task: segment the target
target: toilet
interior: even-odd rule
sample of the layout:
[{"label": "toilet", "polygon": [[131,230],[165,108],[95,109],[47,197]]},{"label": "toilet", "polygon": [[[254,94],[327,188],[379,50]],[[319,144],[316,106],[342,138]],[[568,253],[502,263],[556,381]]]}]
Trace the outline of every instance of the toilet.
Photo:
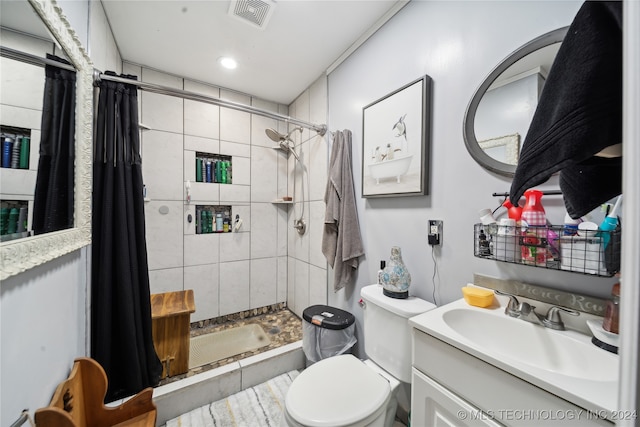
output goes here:
[{"label": "toilet", "polygon": [[397,406],[397,392],[401,383],[411,383],[411,328],[408,323],[409,318],[433,309],[435,305],[418,298],[394,299],[383,295],[383,286],[375,284],[362,288],[361,293],[364,316],[363,326],[365,350],[369,360],[362,361],[350,354],[343,354],[324,359],[305,369],[291,384],[285,398],[284,425],[291,427],[349,427],[354,426],[389,427],[393,425]]}]

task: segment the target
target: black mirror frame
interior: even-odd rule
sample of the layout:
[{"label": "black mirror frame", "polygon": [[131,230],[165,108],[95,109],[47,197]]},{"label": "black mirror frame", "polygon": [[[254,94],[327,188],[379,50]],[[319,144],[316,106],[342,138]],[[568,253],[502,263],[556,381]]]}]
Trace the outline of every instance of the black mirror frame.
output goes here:
[{"label": "black mirror frame", "polygon": [[467,149],[474,160],[483,167],[491,171],[504,176],[512,177],[515,173],[516,166],[500,162],[485,153],[481,148],[475,134],[474,124],[478,106],[486,91],[496,79],[499,76],[508,68],[519,60],[531,53],[537,50],[555,43],[562,42],[569,28],[568,26],[544,34],[534,39],[517,49],[503,60],[493,69],[475,92],[465,112],[463,123],[463,135],[465,144]]}]

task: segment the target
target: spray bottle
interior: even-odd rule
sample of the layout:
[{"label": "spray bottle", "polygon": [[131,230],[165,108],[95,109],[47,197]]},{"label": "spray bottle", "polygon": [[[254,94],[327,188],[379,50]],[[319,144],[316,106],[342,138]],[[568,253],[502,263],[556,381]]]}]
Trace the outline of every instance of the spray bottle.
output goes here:
[{"label": "spray bottle", "polygon": [[611,238],[611,234],[616,228],[618,224],[618,218],[617,213],[622,199],[622,195],[620,195],[617,200],[613,208],[608,215],[607,215],[599,226],[600,233],[599,234],[603,240],[603,249],[606,248]]}]

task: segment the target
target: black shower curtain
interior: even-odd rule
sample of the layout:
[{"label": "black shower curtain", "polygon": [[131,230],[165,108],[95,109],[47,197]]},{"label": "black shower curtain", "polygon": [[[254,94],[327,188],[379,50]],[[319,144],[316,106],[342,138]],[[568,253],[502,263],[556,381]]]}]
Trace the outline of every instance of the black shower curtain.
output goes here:
[{"label": "black shower curtain", "polygon": [[[93,179],[92,302],[92,333],[91,337],[92,357],[102,365],[108,377],[108,388],[106,402],[134,394],[147,387],[158,383],[162,370],[161,364],[153,346],[149,282],[145,230],[143,190],[139,137],[137,89],[135,85],[104,81],[99,82],[99,97],[94,150]],[[123,75],[122,78],[136,78]]]},{"label": "black shower curtain", "polygon": [[[75,112],[76,75],[75,71],[67,70],[51,65],[45,65],[45,80],[41,126],[41,135],[38,166],[34,197],[34,201],[32,227],[34,234],[39,234],[61,230],[73,227],[74,211]],[[47,54],[47,58],[66,64],[70,63],[54,55]]]}]

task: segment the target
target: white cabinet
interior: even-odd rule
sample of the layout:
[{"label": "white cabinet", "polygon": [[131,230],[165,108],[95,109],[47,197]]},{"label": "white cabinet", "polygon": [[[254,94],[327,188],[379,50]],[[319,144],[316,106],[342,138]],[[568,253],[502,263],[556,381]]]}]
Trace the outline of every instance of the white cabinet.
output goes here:
[{"label": "white cabinet", "polygon": [[495,427],[500,425],[491,420],[489,415],[472,406],[468,403],[419,371],[414,368],[412,375],[412,403],[411,422],[413,426],[453,427],[466,426],[490,426]]},{"label": "white cabinet", "polygon": [[411,406],[412,426],[420,427],[435,426],[536,426],[612,426],[612,423],[576,405],[473,356],[424,332],[413,328],[413,376]]}]

